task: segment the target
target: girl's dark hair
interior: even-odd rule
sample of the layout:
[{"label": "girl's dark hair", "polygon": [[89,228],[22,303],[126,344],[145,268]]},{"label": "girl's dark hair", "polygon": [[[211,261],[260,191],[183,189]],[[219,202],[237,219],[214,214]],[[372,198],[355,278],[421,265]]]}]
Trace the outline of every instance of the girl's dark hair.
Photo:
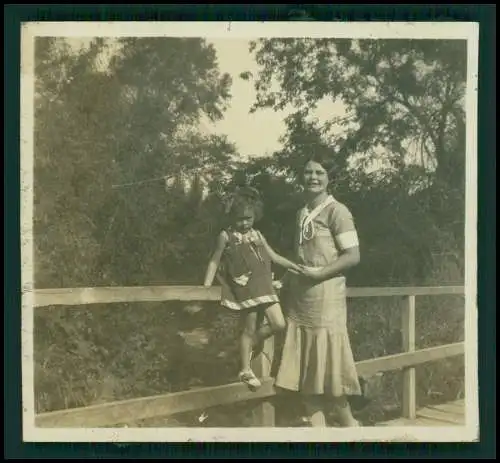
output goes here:
[{"label": "girl's dark hair", "polygon": [[255,221],[259,221],[262,217],[263,213],[263,203],[260,194],[255,188],[249,187],[239,187],[233,194],[227,212],[228,216],[233,216],[246,208],[250,208],[254,211]]}]

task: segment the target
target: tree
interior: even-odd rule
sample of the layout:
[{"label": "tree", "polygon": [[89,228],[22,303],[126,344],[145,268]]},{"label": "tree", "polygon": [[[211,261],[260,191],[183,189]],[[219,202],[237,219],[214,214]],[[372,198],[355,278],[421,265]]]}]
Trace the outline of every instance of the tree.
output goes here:
[{"label": "tree", "polygon": [[[99,250],[99,244],[93,236],[96,225],[92,206],[102,200],[101,193],[108,183],[111,165],[107,160],[107,147],[102,133],[106,133],[109,112],[118,95],[105,75],[93,71],[96,57],[104,48],[103,41],[96,41],[87,49],[77,55],[64,41],[50,38],[38,38],[36,42],[35,65],[34,174],[34,196],[35,278],[37,286],[66,286],[81,281],[93,282],[95,257]],[[94,115],[101,114],[101,120]]]},{"label": "tree", "polygon": [[[219,72],[213,48],[199,39],[128,39],[121,41],[92,40],[87,47],[77,51],[62,39],[38,38],[36,42],[35,89],[34,197],[35,284],[37,288],[199,282],[216,227],[218,202],[211,198],[200,208],[199,199],[209,185],[230,170],[234,148],[225,136],[204,133],[198,128],[201,118],[216,119],[221,117],[229,98],[230,79]],[[118,309],[102,307],[98,310],[79,308],[37,312],[35,325],[37,405],[42,410],[81,405],[131,395],[157,393],[180,386],[163,374],[176,348],[177,321],[169,313],[168,303],[136,307],[125,304]],[[193,188],[187,188],[184,180],[194,179]],[[174,180],[169,189],[167,179]]]},{"label": "tree", "polygon": [[[288,119],[289,127],[297,123],[297,115],[305,117],[324,99],[335,101],[339,99],[346,105],[346,116],[338,120],[325,121],[324,129],[327,134],[335,123],[343,132],[329,140],[340,152],[343,157],[359,153],[380,157],[380,147],[393,166],[402,169],[411,145],[415,145],[415,154],[420,158],[418,163],[434,171],[436,179],[456,188],[462,188],[465,153],[465,113],[463,108],[466,84],[466,42],[461,40],[357,40],[265,39],[251,44],[257,62],[261,68],[254,86],[258,93],[256,103],[252,109],[269,108],[280,111],[290,105],[296,110]],[[279,90],[275,90],[277,81]]]},{"label": "tree", "polygon": [[225,136],[205,134],[197,127],[202,117],[217,121],[222,116],[229,97],[230,77],[218,72],[214,48],[203,40],[193,39],[134,38],[117,41],[93,40],[87,48],[76,51],[62,41],[41,38],[37,40],[36,67],[37,101],[35,120],[35,232],[37,252],[37,286],[63,286],[110,284],[176,278],[183,251],[200,237],[184,234],[180,225],[186,216],[184,194],[179,197],[166,188],[164,179],[184,175],[203,178],[208,184],[223,175],[235,149]]},{"label": "tree", "polygon": [[[256,100],[250,112],[265,108],[292,111],[286,118],[287,131],[282,138],[283,147],[274,157],[274,167],[295,180],[306,155],[316,150],[331,157],[334,176],[335,193],[349,204],[355,213],[362,238],[364,252],[363,265],[352,272],[364,283],[378,276],[382,283],[398,280],[415,282],[426,280],[436,262],[435,256],[448,256],[463,263],[463,256],[456,249],[463,249],[465,138],[465,113],[463,108],[466,75],[465,42],[456,40],[443,41],[421,40],[359,40],[265,39],[250,43],[250,47],[260,68],[255,78]],[[314,117],[314,110],[326,101],[343,103],[346,114],[320,121]],[[363,267],[378,271],[361,276]],[[248,72],[241,75],[245,80],[254,77]],[[373,160],[379,163],[378,169],[373,169]],[[417,268],[409,270],[408,261]]]},{"label": "tree", "polygon": [[[270,166],[258,166],[261,176],[274,169],[294,181],[305,158],[315,150],[331,156],[335,195],[349,206],[354,215],[361,243],[361,263],[348,273],[349,286],[367,286],[464,284],[464,228],[465,118],[466,42],[457,40],[352,40],[268,39],[254,42],[250,47],[260,68],[255,77],[256,101],[251,111],[267,108],[292,111],[286,118],[287,131],[282,138],[283,147],[273,158]],[[351,301],[349,314],[353,348],[357,359],[398,352],[402,349],[399,326],[400,306],[372,299]],[[438,300],[422,302],[417,313],[420,346],[463,340],[463,303],[451,297]],[[419,402],[427,401],[428,383],[452,397],[463,383],[463,366],[443,362],[419,372]],[[314,110],[326,102],[343,103],[346,114],[320,121],[314,117]],[[396,393],[389,375],[383,383],[392,403]],[[251,73],[243,73],[242,78],[251,79]],[[277,193],[274,189],[270,202]],[[373,164],[382,161],[382,167]]]}]

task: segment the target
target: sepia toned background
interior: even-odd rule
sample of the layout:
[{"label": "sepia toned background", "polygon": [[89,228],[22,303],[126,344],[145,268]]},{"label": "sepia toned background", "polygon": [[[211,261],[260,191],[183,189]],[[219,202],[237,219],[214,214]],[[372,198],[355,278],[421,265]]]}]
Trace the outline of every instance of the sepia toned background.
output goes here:
[{"label": "sepia toned background", "polygon": [[[259,188],[265,200],[265,215],[259,226],[277,252],[290,256],[295,213],[300,204],[297,173],[304,156],[313,150],[327,153],[335,159],[334,195],[353,211],[361,243],[361,264],[347,275],[349,287],[464,285],[466,40],[406,40],[268,39],[259,41],[183,38],[69,39],[41,37],[35,41],[34,198],[35,288],[186,284],[200,286],[210,252],[222,222],[221,196],[236,184],[249,183]],[[94,306],[55,307],[34,312],[35,403],[37,413],[234,382],[238,364],[236,321],[212,302],[195,314],[183,311],[180,303],[143,303]],[[401,351],[400,302],[385,298],[360,298],[349,301],[349,329],[356,361]],[[464,340],[464,299],[459,296],[418,297],[416,349]],[[417,397],[420,406],[464,397],[464,361],[460,356],[417,367]],[[142,422],[129,422],[127,426],[249,426],[249,405],[239,405],[200,412]],[[356,412],[365,425],[390,419],[400,408],[400,372],[383,374],[374,385],[370,402],[357,407]],[[300,413],[284,405],[280,426],[296,425]]]}]

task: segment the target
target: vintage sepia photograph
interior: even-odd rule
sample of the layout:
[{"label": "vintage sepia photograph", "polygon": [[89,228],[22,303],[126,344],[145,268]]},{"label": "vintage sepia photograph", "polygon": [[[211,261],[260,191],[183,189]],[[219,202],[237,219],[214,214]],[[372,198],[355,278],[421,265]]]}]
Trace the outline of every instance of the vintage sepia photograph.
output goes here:
[{"label": "vintage sepia photograph", "polygon": [[306,21],[298,23],[76,22],[22,24],[21,104],[23,441],[30,442],[183,442],[191,441],[315,442],[470,442],[479,440],[477,367],[476,242],[478,23],[327,23]]}]

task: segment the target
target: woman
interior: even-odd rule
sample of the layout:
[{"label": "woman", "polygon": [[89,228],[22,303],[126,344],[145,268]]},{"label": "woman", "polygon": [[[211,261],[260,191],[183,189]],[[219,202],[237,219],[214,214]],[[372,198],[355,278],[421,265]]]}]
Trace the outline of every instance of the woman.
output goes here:
[{"label": "woman", "polygon": [[358,264],[360,259],[358,239],[352,216],[347,207],[328,194],[329,177],[322,159],[312,157],[304,166],[303,179],[306,204],[298,213],[295,249],[295,260],[303,267],[300,275],[288,274],[287,325],[282,357],[276,380],[276,386],[288,390],[300,392],[308,413],[312,426],[326,426],[325,413],[334,412],[341,426],[360,426],[352,415],[347,396],[362,395],[347,330],[346,309],[346,280],[343,274],[345,270]]}]

